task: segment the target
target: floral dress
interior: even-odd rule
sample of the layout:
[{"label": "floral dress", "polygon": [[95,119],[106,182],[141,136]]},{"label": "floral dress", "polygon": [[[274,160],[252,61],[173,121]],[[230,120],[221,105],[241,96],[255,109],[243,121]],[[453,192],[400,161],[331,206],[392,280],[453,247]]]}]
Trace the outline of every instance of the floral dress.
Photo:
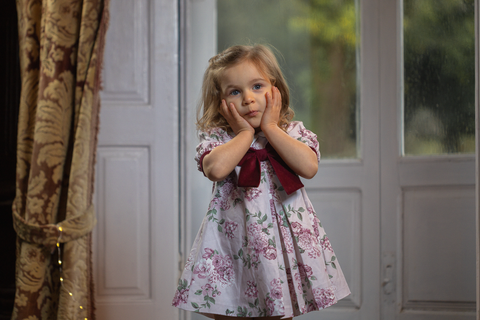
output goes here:
[{"label": "floral dress", "polygon": [[[269,161],[262,161],[261,166],[261,179],[258,187],[237,187],[237,178],[240,171],[238,166],[226,179],[214,183],[210,204],[194,243],[173,299],[173,305],[180,308],[201,313],[209,317],[218,314],[236,317],[258,317],[281,316],[288,318],[331,306],[350,293],[349,289],[326,234],[303,187],[287,196]],[[202,171],[201,161],[204,155],[232,139],[234,135],[218,128],[199,133],[200,140],[196,156],[199,170]],[[320,155],[316,135],[304,127],[302,122],[291,122],[286,132],[292,137],[306,144],[315,151],[320,161]],[[252,144],[253,149],[264,149],[268,141],[260,132]]]}]

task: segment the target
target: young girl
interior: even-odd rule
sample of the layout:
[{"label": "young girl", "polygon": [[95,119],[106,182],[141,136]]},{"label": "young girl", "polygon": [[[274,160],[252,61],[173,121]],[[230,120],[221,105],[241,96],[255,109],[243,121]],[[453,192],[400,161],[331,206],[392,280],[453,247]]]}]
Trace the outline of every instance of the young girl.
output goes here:
[{"label": "young girl", "polygon": [[197,148],[198,169],[214,183],[211,201],[178,285],[173,302],[176,307],[201,313],[213,319],[290,319],[294,316],[329,307],[350,293],[349,289],[329,241],[298,176],[309,179],[316,175],[320,156],[316,135],[305,128],[301,122],[291,122],[294,114],[289,107],[289,90],[273,53],[265,45],[234,46],[211,58],[204,76],[202,95],[203,114],[198,121],[200,143]]}]

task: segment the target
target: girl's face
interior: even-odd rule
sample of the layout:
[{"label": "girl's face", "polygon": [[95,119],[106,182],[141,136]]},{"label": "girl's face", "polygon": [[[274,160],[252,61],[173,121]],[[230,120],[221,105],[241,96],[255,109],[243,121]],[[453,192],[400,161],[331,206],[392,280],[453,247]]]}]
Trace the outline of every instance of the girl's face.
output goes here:
[{"label": "girl's face", "polygon": [[260,131],[261,120],[266,108],[266,93],[269,92],[272,94],[272,85],[268,79],[260,72],[254,64],[247,60],[226,69],[221,78],[221,83],[222,99],[225,99],[227,104],[233,103],[239,115],[243,118],[254,128],[256,132]]}]

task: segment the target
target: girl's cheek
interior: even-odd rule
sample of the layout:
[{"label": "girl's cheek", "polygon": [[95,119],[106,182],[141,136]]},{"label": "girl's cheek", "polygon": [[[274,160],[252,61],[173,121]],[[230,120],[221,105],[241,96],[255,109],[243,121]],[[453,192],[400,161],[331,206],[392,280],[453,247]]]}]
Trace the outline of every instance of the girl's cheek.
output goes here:
[{"label": "girl's cheek", "polygon": [[240,104],[239,99],[231,98],[227,100],[228,105],[229,104],[233,103],[235,105],[236,109],[239,104]]}]

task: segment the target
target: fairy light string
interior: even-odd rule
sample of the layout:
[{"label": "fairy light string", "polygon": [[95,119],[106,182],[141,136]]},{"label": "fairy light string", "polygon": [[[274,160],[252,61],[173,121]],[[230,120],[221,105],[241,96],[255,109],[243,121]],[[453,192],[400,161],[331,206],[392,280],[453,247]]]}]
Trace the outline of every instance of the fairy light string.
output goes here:
[{"label": "fairy light string", "polygon": [[[63,271],[63,269],[62,264],[63,266],[61,251],[60,242],[63,230],[62,226],[58,226],[59,235],[57,241],[56,245],[58,254],[58,264],[60,275],[60,279],[61,287],[65,289],[68,293],[68,295],[72,298],[75,303],[77,302],[72,292],[69,291],[64,284]],[[83,310],[85,308],[81,305],[80,304],[79,309]],[[85,316],[84,320],[89,320]]]}]

